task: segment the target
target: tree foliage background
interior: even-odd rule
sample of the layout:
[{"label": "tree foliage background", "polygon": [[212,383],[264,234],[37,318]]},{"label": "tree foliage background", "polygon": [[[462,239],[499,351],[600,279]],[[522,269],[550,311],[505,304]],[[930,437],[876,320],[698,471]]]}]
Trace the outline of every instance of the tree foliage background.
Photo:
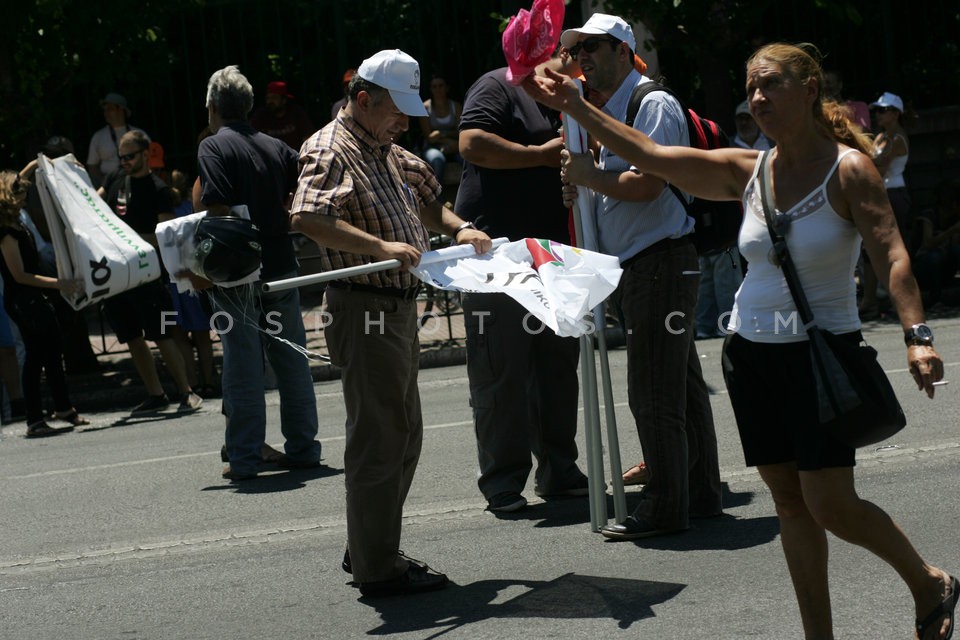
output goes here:
[{"label": "tree foliage background", "polygon": [[[103,124],[98,101],[108,90],[125,94],[134,112],[133,121],[165,145],[169,165],[192,171],[196,136],[206,123],[205,86],[211,72],[228,64],[238,64],[254,85],[259,105],[266,82],[284,78],[319,127],[329,119],[329,106],[340,97],[342,72],[381,48],[401,48],[420,60],[424,79],[437,71],[449,79],[454,97],[460,97],[479,74],[503,64],[499,34],[502,18],[531,5],[529,0],[148,0],[133,4],[120,0],[38,0],[4,5],[5,36],[0,42],[0,166],[14,167],[23,165],[51,134],[69,136],[83,161],[90,135]],[[653,34],[662,69],[670,83],[688,103],[725,124],[743,93],[743,61],[758,44],[774,40],[813,41],[825,52],[825,66],[842,71],[847,95],[870,101],[887,89],[899,93],[917,109],[960,104],[960,2],[926,0],[920,9],[888,0],[607,0],[607,11],[644,22]],[[566,27],[579,26],[584,20],[580,1],[568,3]]]}]

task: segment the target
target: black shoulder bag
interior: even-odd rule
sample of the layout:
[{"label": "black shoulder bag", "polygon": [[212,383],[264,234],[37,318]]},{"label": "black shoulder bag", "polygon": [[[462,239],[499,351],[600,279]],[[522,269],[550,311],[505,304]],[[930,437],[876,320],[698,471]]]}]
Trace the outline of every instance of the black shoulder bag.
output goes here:
[{"label": "black shoulder bag", "polygon": [[809,338],[809,345],[816,386],[820,428],[830,432],[836,439],[854,448],[867,446],[889,438],[905,426],[906,418],[885,373],[877,360],[877,351],[863,342],[836,335],[817,326],[789,253],[783,230],[785,220],[775,220],[771,210],[772,196],[769,185],[769,150],[762,155],[759,179],[762,207],[773,245],[776,260],[781,269]]}]

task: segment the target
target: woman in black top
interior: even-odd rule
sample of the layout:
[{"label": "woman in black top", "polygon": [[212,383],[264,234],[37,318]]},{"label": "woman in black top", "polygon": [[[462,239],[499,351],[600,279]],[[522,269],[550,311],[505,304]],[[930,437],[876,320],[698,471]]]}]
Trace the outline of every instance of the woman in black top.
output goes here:
[{"label": "woman in black top", "polygon": [[[23,392],[26,403],[27,438],[58,435],[90,422],[80,416],[70,401],[63,367],[59,328],[54,310],[44,291],[53,288],[70,294],[82,286],[82,281],[59,279],[38,274],[39,256],[34,237],[20,219],[20,210],[24,205],[29,182],[18,173],[4,170],[0,174],[0,252],[2,256],[0,267],[4,283],[4,306],[12,321],[17,324],[23,338],[26,353],[23,369]],[[42,408],[40,383],[44,371],[54,400],[54,417],[69,422],[70,426],[57,429],[51,427],[45,422]]]}]

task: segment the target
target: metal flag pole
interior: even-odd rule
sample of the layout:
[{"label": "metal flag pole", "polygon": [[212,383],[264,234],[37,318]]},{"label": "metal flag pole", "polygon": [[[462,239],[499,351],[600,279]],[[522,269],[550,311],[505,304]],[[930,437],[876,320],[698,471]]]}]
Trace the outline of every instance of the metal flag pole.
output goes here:
[{"label": "metal flag pole", "polygon": [[[323,282],[373,273],[398,267],[402,265],[398,259],[381,261],[314,274],[289,278],[263,283],[261,288],[265,292],[276,292]],[[429,264],[454,259],[473,256],[475,252],[473,245],[463,244],[427,252],[421,254],[420,264]],[[510,241],[505,237],[493,239],[491,250]]]},{"label": "metal flag pole", "polygon": [[[607,522],[605,483],[603,479],[603,456],[593,344],[592,339],[587,335],[587,344],[581,343],[581,362],[584,391],[585,437],[587,444],[589,491],[592,529],[596,531]],[[600,361],[601,381],[603,392],[615,520],[622,523],[627,514],[614,402],[605,334],[606,321],[603,302],[592,310],[598,337],[597,344]],[[579,188],[577,201],[573,207],[578,246],[596,252],[598,244],[595,217],[588,214],[585,219],[583,213],[593,211],[588,189]],[[585,152],[585,133],[575,120],[566,115],[563,120],[565,144],[572,154]]]}]

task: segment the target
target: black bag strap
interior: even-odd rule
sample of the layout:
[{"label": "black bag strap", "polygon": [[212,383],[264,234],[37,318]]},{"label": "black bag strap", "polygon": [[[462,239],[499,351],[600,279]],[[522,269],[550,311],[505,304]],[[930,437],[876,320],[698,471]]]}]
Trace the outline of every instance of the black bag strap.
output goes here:
[{"label": "black bag strap", "polygon": [[774,217],[771,208],[774,196],[770,190],[770,178],[771,150],[765,150],[761,157],[761,169],[758,173],[758,177],[762,207],[768,229],[773,245],[773,249],[778,265],[781,269],[805,329],[808,333],[816,327],[813,314],[799,280],[796,268],[792,261],[788,248],[786,239],[782,230],[789,224],[789,219],[785,216]]},{"label": "black bag strap", "polygon": [[[656,81],[652,80],[635,86],[630,97],[624,123],[632,129],[643,99],[652,92],[661,91],[673,97],[680,106],[687,124],[689,138],[691,125],[689,113],[683,103],[672,90]],[[686,212],[689,214],[690,203],[682,191],[673,184],[668,182],[667,185],[678,199]]]}]

